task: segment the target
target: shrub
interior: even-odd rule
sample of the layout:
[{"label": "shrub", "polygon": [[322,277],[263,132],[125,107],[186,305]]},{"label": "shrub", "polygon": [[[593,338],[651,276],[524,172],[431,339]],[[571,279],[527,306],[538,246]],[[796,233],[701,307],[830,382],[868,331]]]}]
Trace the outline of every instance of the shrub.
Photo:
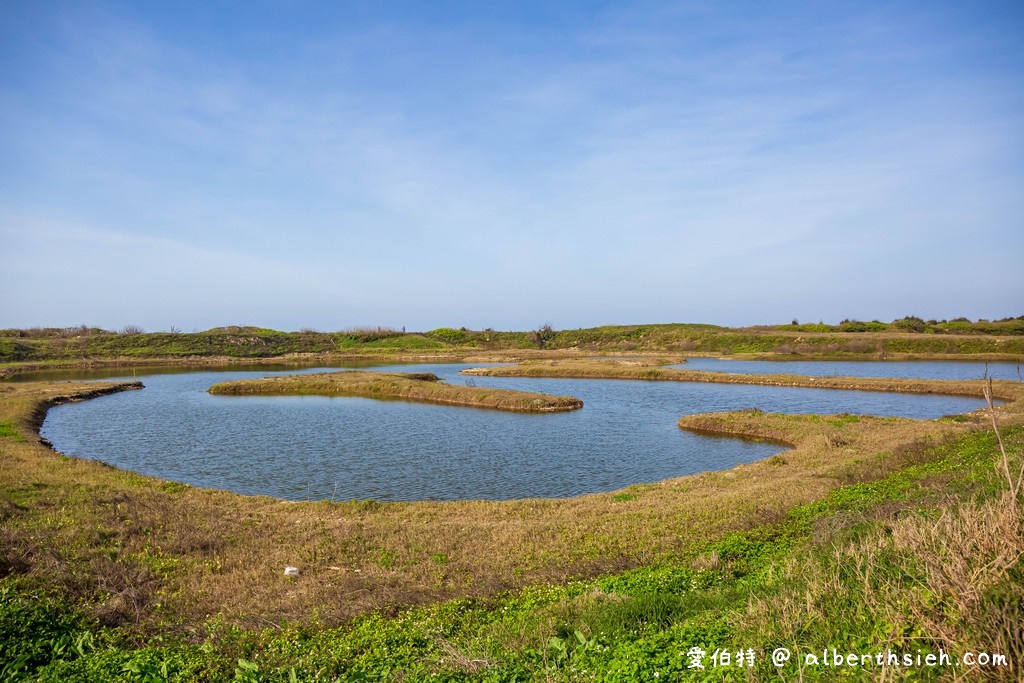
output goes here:
[{"label": "shrub", "polygon": [[843,332],[864,332],[868,331],[868,324],[862,321],[846,319],[839,324],[839,330]]},{"label": "shrub", "polygon": [[550,323],[545,323],[535,331],[531,332],[530,337],[532,342],[536,344],[540,349],[544,349],[549,341],[550,341],[554,338],[555,333]]},{"label": "shrub", "polygon": [[892,325],[896,328],[902,331],[915,332],[921,332],[925,331],[926,325],[925,321],[921,318],[914,316],[907,316],[903,318],[893,321]]},{"label": "shrub", "polygon": [[430,335],[447,342],[452,343],[459,343],[466,340],[466,335],[464,331],[458,329],[448,328],[438,328],[428,333]]}]

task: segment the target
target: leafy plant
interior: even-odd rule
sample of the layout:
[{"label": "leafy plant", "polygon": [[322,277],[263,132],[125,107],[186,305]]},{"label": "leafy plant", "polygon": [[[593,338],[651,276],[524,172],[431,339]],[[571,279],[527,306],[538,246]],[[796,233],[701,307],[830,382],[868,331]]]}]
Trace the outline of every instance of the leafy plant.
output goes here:
[{"label": "leafy plant", "polygon": [[530,334],[531,341],[536,344],[539,349],[544,349],[550,341],[554,339],[556,333],[554,331],[550,323],[545,323]]},{"label": "leafy plant", "polygon": [[430,332],[429,334],[442,340],[451,343],[460,343],[466,341],[466,333],[462,330],[450,328],[439,328]]}]

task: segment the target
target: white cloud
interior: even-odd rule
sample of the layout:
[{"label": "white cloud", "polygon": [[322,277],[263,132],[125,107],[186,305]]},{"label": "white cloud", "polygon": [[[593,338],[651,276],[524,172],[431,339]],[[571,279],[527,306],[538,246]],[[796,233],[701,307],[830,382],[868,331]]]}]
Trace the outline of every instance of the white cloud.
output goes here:
[{"label": "white cloud", "polygon": [[[80,11],[49,41],[32,45],[41,72],[36,87],[9,87],[3,96],[0,210],[22,278],[93,271],[76,293],[44,287],[24,297],[36,310],[100,312],[114,318],[124,306],[204,310],[210,318],[243,310],[328,328],[317,316],[336,302],[364,322],[434,326],[429,316],[521,319],[544,307],[584,324],[664,312],[751,310],[742,292],[754,289],[784,297],[870,296],[876,306],[888,305],[883,295],[844,284],[865,277],[897,287],[916,282],[924,297],[949,285],[944,271],[979,259],[949,245],[972,230],[1006,246],[1020,245],[1022,130],[1018,75],[968,68],[954,74],[939,68],[982,43],[961,38],[933,44],[935,17],[908,26],[908,10],[732,11],[718,5],[617,9],[548,35],[514,23],[478,36],[470,19],[434,33],[391,16],[357,26],[326,25],[306,34],[287,34],[276,58],[250,59],[233,33],[215,48],[146,20]],[[678,308],[680,292],[714,298],[705,308]],[[708,288],[725,263],[735,283]],[[138,306],[124,294],[122,274],[137,284]],[[884,269],[890,255],[906,269],[897,279]],[[1006,284],[1021,293],[1020,276]]]}]

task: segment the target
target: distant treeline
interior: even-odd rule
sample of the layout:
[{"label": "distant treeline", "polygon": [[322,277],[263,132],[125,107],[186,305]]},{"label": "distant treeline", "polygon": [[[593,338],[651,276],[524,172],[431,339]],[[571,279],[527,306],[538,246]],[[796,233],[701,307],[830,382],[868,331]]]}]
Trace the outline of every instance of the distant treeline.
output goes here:
[{"label": "distant treeline", "polygon": [[[907,316],[888,322],[845,319],[837,324],[819,323],[801,323],[795,319],[787,325],[764,325],[736,328],[699,324],[680,324],[637,326],[606,326],[587,330],[634,330],[640,328],[696,328],[720,330],[826,332],[909,332],[955,334],[1024,335],[1024,315],[990,321],[985,319],[974,321],[961,317],[948,320],[926,320],[916,316]],[[304,328],[295,333],[248,326],[226,326],[189,334],[223,335],[252,333],[261,334],[339,335],[365,341],[406,335],[433,336],[447,342],[463,342],[480,335],[492,335],[525,334],[534,344],[539,333],[552,333],[551,325],[547,324],[540,328],[523,333],[509,332],[496,332],[491,328],[476,333],[466,328],[439,328],[426,333],[409,333],[389,327],[354,327],[335,332],[321,332],[311,328]],[[141,326],[127,325],[118,330],[108,330],[83,324],[69,327],[41,327],[0,329],[0,337],[31,338],[67,338],[96,335],[133,335],[146,334]],[[167,334],[182,334],[181,330],[172,326]]]},{"label": "distant treeline", "polygon": [[187,358],[191,357],[274,358],[294,354],[349,354],[440,353],[533,349],[614,352],[644,351],[678,353],[701,352],[728,354],[767,353],[823,357],[884,357],[888,354],[977,354],[1024,355],[1024,316],[993,321],[959,319],[938,321],[909,316],[890,322],[845,320],[837,325],[793,322],[787,325],[732,328],[700,324],[663,324],[601,327],[559,331],[546,324],[535,330],[521,332],[440,328],[427,332],[409,332],[383,327],[324,332],[307,329],[295,332],[240,326],[221,327],[199,332],[150,332],[131,326],[116,332],[88,326],[0,330],[0,362],[78,360],[112,358]]},{"label": "distant treeline", "polygon": [[820,323],[812,324],[800,324],[796,319],[789,325],[775,327],[775,329],[786,329],[807,332],[912,332],[941,334],[1024,335],[1024,316],[1010,317],[992,321],[981,319],[973,322],[963,317],[946,320],[927,320],[914,316],[908,316],[886,323],[875,320],[866,322],[852,319],[845,319],[837,325]]}]

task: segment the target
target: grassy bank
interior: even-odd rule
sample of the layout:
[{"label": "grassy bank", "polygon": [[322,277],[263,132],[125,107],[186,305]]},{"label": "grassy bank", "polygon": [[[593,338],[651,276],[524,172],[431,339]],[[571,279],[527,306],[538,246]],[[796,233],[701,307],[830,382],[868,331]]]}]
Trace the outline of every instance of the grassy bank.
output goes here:
[{"label": "grassy bank", "polygon": [[[567,500],[382,504],[370,501],[292,503],[193,488],[55,454],[38,442],[39,415],[56,398],[117,389],[112,383],[0,383],[0,672],[33,674],[42,680],[581,680],[621,681],[689,678],[690,648],[755,651],[754,679],[833,679],[835,671],[797,661],[779,672],[766,657],[779,646],[801,654],[829,647],[967,652],[968,648],[1024,657],[1014,619],[1021,606],[1020,521],[1000,470],[1001,456],[983,413],[930,421],[856,416],[773,415],[748,411],[694,417],[690,428],[774,439],[794,448],[755,464]],[[999,407],[1011,471],[1016,473],[1024,446],[1020,401]],[[723,680],[747,677],[734,663],[714,671],[706,658],[704,678]],[[1020,670],[991,668],[976,673],[1013,681]],[[909,677],[952,677],[949,671],[924,669]],[[282,575],[287,564],[300,568],[296,579]]]},{"label": "grassy bank", "polygon": [[192,362],[213,358],[232,360],[275,358],[279,359],[398,355],[459,356],[487,353],[528,353],[532,351],[587,353],[660,353],[729,355],[745,357],[848,359],[943,358],[970,356],[976,358],[1014,360],[1024,357],[1024,319],[1011,319],[997,322],[924,324],[875,323],[863,325],[793,325],[734,328],[694,324],[670,324],[611,326],[572,330],[499,331],[440,328],[426,332],[409,332],[380,328],[327,332],[311,331],[288,332],[262,328],[233,326],[197,332],[143,332],[134,328],[116,332],[87,327],[22,330],[0,330],[0,364],[83,363],[112,362],[130,363],[158,359],[186,359]]},{"label": "grassy bank", "polygon": [[442,382],[433,373],[391,373],[347,371],[339,372],[295,375],[223,382],[209,387],[209,393],[221,395],[305,395],[362,397],[383,400],[398,400],[532,413],[561,412],[582,408],[584,403],[575,397],[490,388],[452,385]]}]

